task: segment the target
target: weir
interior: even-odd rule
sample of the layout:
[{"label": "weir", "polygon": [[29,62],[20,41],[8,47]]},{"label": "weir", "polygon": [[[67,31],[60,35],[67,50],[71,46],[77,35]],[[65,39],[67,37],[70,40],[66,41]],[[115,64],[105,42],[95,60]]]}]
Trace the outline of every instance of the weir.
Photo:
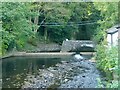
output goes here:
[{"label": "weir", "polygon": [[79,52],[83,51],[88,52],[93,52],[95,48],[95,46],[96,46],[94,42],[90,40],[69,40],[67,41],[63,41],[61,49],[61,52]]},{"label": "weir", "polygon": [[[81,52],[82,55],[82,53],[85,54],[87,53],[89,55],[90,55],[92,51],[92,55],[93,54],[95,47],[96,46],[94,42],[89,40],[66,40],[68,41],[63,41],[62,46],[56,44],[48,45],[39,45],[39,48],[36,49],[28,52],[29,51],[23,52],[16,52],[9,54],[11,55],[3,56],[2,59],[5,58],[11,57],[14,56],[33,56],[31,57],[36,56],[40,56],[38,57],[43,56],[70,56],[74,54],[76,53],[74,52],[79,52],[77,53]],[[90,52],[90,54],[89,54],[86,52]]]}]

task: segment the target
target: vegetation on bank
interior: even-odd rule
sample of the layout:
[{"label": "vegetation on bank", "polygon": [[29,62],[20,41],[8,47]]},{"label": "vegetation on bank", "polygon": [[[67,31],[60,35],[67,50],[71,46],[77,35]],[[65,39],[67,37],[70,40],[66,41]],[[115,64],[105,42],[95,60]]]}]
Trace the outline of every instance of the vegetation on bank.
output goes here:
[{"label": "vegetation on bank", "polygon": [[66,38],[70,39],[87,40],[94,40],[98,45],[96,49],[97,52],[96,57],[98,68],[105,73],[108,78],[108,84],[112,86],[113,84],[109,83],[113,80],[113,73],[117,71],[118,69],[118,56],[117,47],[107,48],[106,49],[106,44],[105,40],[106,36],[106,32],[105,31],[112,26],[116,24],[118,24],[118,3],[116,2],[105,2],[101,3],[93,2],[86,2],[88,3],[82,2],[76,3],[70,2],[64,3],[66,2],[55,3],[39,2],[25,3],[21,3],[15,2],[17,3],[9,2],[3,2],[1,6],[2,6],[1,10],[0,11],[2,13],[0,17],[0,23],[2,23],[2,30],[0,30],[0,38],[3,38],[0,42],[0,44],[2,48],[0,48],[0,55],[5,54],[10,51],[16,49],[19,51],[30,50],[36,48],[39,43],[56,43],[61,44],[63,40],[67,39]]},{"label": "vegetation on bank", "polygon": [[[106,75],[104,75],[106,78],[106,82],[103,82],[102,84],[104,83],[105,86],[104,87],[111,88],[118,88],[118,78],[119,80],[118,75],[119,75],[118,60],[118,46],[119,45],[115,46],[108,47],[106,37],[106,30],[112,26],[113,25],[114,27],[115,23],[118,23],[118,17],[117,19],[118,15],[117,16],[118,12],[118,11],[115,10],[119,10],[120,6],[118,9],[118,6],[120,3],[98,3],[96,4],[99,9],[100,11],[101,9],[101,16],[104,16],[103,22],[99,28],[97,28],[98,32],[98,33],[95,37],[95,38],[97,41],[100,40],[101,37],[101,41],[98,44],[96,48],[96,61],[98,69]],[[97,4],[101,4],[101,6],[100,6]],[[100,87],[103,87],[103,86],[100,85]],[[103,6],[105,7],[102,7]]]},{"label": "vegetation on bank", "polygon": [[119,80],[118,76],[119,72],[118,63],[118,46],[106,47],[106,45],[102,43],[101,44],[97,46],[97,52],[96,56],[97,66],[104,75],[103,76],[107,77],[104,79],[108,82],[105,82],[101,83],[105,85],[105,87],[110,88],[117,88],[118,86],[118,78]]}]

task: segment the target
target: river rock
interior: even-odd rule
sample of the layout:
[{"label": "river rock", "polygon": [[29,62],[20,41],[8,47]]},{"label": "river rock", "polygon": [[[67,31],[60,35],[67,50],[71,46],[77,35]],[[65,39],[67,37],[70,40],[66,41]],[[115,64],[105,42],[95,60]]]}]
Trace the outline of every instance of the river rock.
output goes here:
[{"label": "river rock", "polygon": [[24,83],[23,87],[26,88],[34,87],[35,88],[48,88],[52,86],[52,85],[54,86],[55,84],[60,85],[56,88],[60,89],[61,88],[94,88],[98,85],[97,78],[100,78],[98,71],[96,68],[95,63],[91,62],[87,60],[77,61],[75,61],[71,59],[71,60],[66,63],[67,62],[64,62],[56,64],[56,66],[47,68],[48,69],[40,69],[38,70],[39,72],[38,76],[34,77],[36,75],[30,75],[30,73],[27,77],[28,80]]}]

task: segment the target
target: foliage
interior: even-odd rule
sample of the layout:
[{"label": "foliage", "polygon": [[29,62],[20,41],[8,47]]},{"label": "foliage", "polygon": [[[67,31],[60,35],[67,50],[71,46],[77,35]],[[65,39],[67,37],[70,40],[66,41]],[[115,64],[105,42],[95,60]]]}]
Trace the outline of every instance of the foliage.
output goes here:
[{"label": "foliage", "polygon": [[109,72],[113,73],[113,70],[117,68],[118,68],[118,48],[114,46],[110,48],[110,49],[106,47],[102,44],[100,45],[98,45],[97,48],[97,53],[96,58],[98,63],[97,63],[99,68],[105,72]]},{"label": "foliage", "polygon": [[97,78],[98,84],[97,88],[118,88],[118,84],[119,86],[118,82],[119,84],[118,80],[114,80],[110,82],[104,81],[104,82],[99,78]]},{"label": "foliage", "polygon": [[119,83],[118,85],[118,83],[120,82],[116,81],[113,80],[111,83],[107,83],[107,86],[105,87],[110,88],[118,88]]},{"label": "foliage", "polygon": [[[67,3],[43,3],[43,4],[41,8],[43,12],[40,16],[41,23],[44,19],[43,25],[45,24],[46,26],[40,26],[39,31],[39,32],[42,36],[43,34],[45,38],[50,39],[50,41],[56,42],[59,43],[63,43],[61,42],[67,38],[70,39],[91,39],[91,37],[94,33],[94,31],[97,27],[98,26],[93,24],[88,25],[85,23],[90,23],[95,22],[100,19],[100,11],[95,8],[93,3],[80,3],[82,2],[76,3],[71,2]],[[59,25],[61,26],[56,26]],[[83,24],[85,25],[82,25]]]},{"label": "foliage", "polygon": [[[30,17],[34,18],[36,16],[35,12],[33,12],[29,12],[31,11],[30,4],[28,3],[15,3],[9,2],[6,2],[2,3],[2,27],[3,25],[2,30],[2,43],[3,55],[6,51],[7,50],[8,50],[12,48],[17,47],[17,49],[22,48],[27,40],[31,37],[35,35],[34,34],[32,30],[34,29],[34,24],[31,25],[32,22],[29,21],[29,17]],[[33,13],[34,13],[34,17],[33,14]]]},{"label": "foliage", "polygon": [[[97,9],[101,11],[100,17],[101,15],[102,19],[97,22],[100,24],[95,31],[95,35],[93,36],[93,40],[97,42],[100,45],[97,45],[96,51],[97,55],[96,53],[97,67],[102,71],[100,72],[104,72],[106,77],[108,81],[105,82],[106,87],[109,88],[116,88],[118,87],[118,83],[117,80],[112,80],[116,77],[113,76],[116,75],[118,76],[118,46],[114,47],[113,45],[111,48],[107,46],[106,39],[105,40],[106,36],[106,30],[111,27],[118,23],[118,3],[116,2],[111,3],[109,2],[99,3],[95,2],[94,4]],[[101,84],[100,85],[101,87]]]},{"label": "foliage", "polygon": [[113,26],[118,23],[119,23],[118,20],[118,10],[119,12],[118,7],[118,3],[116,2],[111,2],[113,3],[109,2],[103,2],[105,3],[101,2],[102,3],[95,2],[94,4],[96,8],[96,9],[100,10],[101,14],[100,12],[100,16],[103,17],[99,20],[98,21],[99,27],[98,25],[96,30],[95,31],[95,35],[94,33],[93,40],[96,41],[98,43],[102,41],[103,41],[103,40],[106,36],[106,32],[105,31],[109,28]]},{"label": "foliage", "polygon": [[61,38],[65,36],[64,32],[66,31],[63,30],[66,24],[70,17],[71,12],[70,9],[66,9],[64,5],[65,4],[57,3],[46,3],[44,6],[44,10],[45,8],[44,12],[45,12],[44,16],[46,19],[44,23],[47,23],[45,24],[50,23],[61,24],[63,25],[58,27],[52,26],[46,26],[45,28],[49,34],[48,33],[48,37],[53,41],[58,42],[60,42],[64,40]]},{"label": "foliage", "polygon": [[[29,43],[35,46],[37,46],[37,42],[43,43],[44,42],[48,43],[49,42],[55,42],[61,44],[66,38],[70,39],[87,40],[92,39],[92,38],[97,42],[102,41],[105,37],[105,30],[110,27],[114,24],[117,23],[117,4],[115,3],[100,3],[94,2],[96,3],[90,2],[81,2],[77,3],[73,2],[63,2],[55,3],[41,2],[21,3],[16,2],[16,3],[9,2],[5,2],[1,4],[2,8],[2,33],[2,45],[3,53],[7,52],[5,51],[11,51],[15,46],[19,50],[23,49],[25,45],[25,44]],[[113,7],[111,10],[111,6]],[[111,12],[113,12],[112,14],[111,16]],[[56,26],[59,25],[61,26]]]},{"label": "foliage", "polygon": [[[115,84],[113,82],[116,82],[118,81],[113,81],[112,80],[116,77],[113,76],[116,75],[118,76],[118,47],[117,46],[113,46],[110,48],[109,46],[109,48],[104,45],[106,44],[101,43],[103,44],[98,45],[97,48],[96,61],[97,59],[97,66],[100,70],[104,72],[107,79],[108,80],[107,85],[106,87],[110,87],[109,88],[113,86],[115,86]],[[117,87],[118,83],[116,83],[116,85]],[[111,81],[112,81],[112,82],[113,83],[110,83]]]}]

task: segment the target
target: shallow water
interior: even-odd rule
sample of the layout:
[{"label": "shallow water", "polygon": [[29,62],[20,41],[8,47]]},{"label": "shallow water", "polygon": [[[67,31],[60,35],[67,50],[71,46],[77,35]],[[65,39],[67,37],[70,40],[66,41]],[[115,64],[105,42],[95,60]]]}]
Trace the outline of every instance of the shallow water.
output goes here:
[{"label": "shallow water", "polygon": [[4,88],[96,88],[98,84],[97,79],[98,78],[100,78],[100,74],[96,67],[95,63],[89,61],[90,57],[89,54],[88,56],[84,56],[83,55],[84,59],[78,59],[74,58],[74,56],[57,57],[13,57],[4,59],[2,63],[3,87]]},{"label": "shallow water", "polygon": [[69,60],[70,60],[69,57],[56,58],[52,57],[53,58],[47,57],[12,57],[4,59],[2,61],[2,80],[3,78],[2,87],[5,88],[19,88],[23,85],[24,81],[28,74],[38,74],[36,73],[40,70],[38,69],[43,69],[54,66],[55,65],[58,63],[60,63],[60,61]]},{"label": "shallow water", "polygon": [[28,74],[26,80],[25,78],[24,85],[23,84],[22,88],[59,88],[57,89],[64,88],[97,88],[98,84],[98,83],[97,79],[100,78],[100,74],[98,70],[96,68],[96,64],[93,62],[91,62],[87,59],[78,59],[74,58],[74,56],[67,61],[61,61],[61,63],[58,63],[54,66],[52,66],[48,68],[43,69],[39,69],[39,71],[37,75],[33,74]]}]

